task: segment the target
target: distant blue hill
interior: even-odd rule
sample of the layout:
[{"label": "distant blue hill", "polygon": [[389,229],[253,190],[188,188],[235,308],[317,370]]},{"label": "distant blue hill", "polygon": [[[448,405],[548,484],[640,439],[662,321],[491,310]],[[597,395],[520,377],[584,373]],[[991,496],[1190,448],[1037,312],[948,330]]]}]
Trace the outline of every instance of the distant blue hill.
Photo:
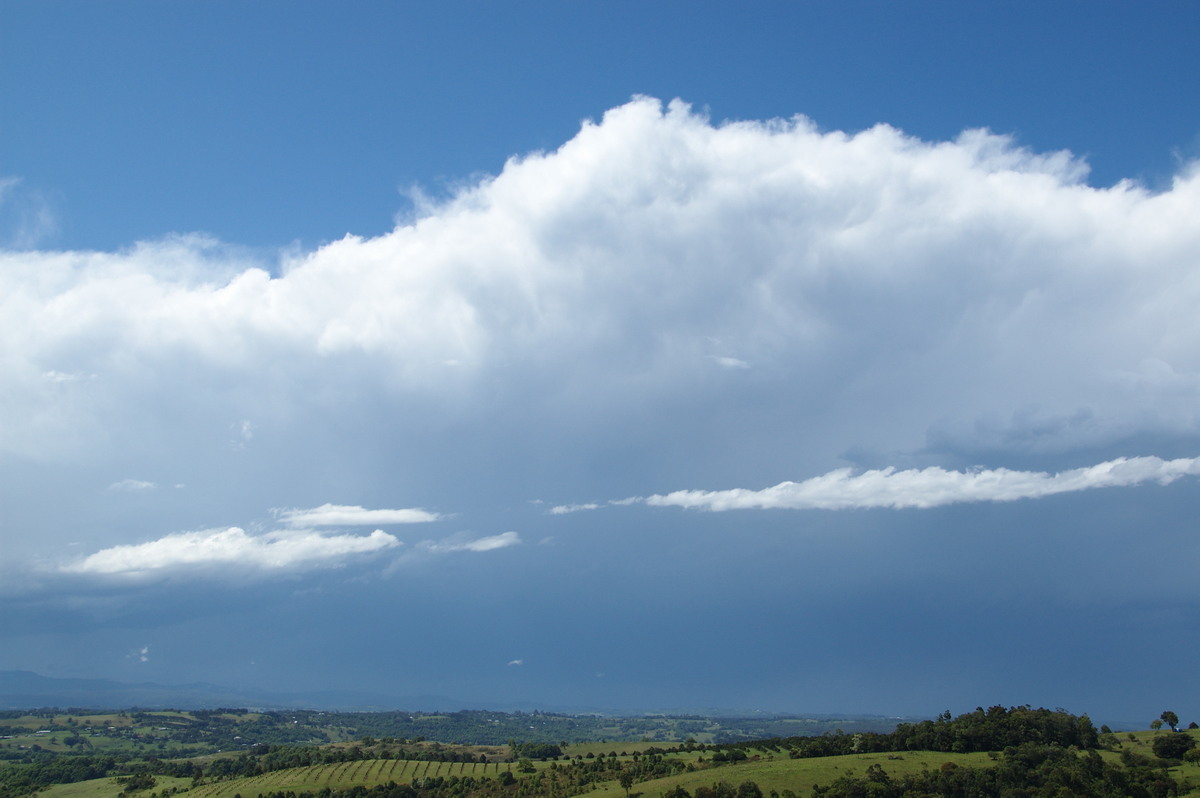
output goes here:
[{"label": "distant blue hill", "polygon": [[151,683],[129,683],[100,679],[53,678],[26,671],[0,671],[0,709],[28,709],[44,707],[71,707],[94,709],[138,707],[148,709],[211,709],[220,707],[291,708],[362,711],[403,709],[416,710],[501,709],[497,707],[483,707],[440,696],[397,696],[361,691],[338,690],[286,693],[261,692],[201,683],[168,686]]}]

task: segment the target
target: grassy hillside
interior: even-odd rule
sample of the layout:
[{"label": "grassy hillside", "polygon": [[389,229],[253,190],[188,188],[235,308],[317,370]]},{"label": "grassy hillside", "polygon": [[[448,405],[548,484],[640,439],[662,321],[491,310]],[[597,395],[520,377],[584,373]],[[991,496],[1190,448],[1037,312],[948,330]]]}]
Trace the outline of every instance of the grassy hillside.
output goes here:
[{"label": "grassy hillside", "polygon": [[[191,798],[254,798],[258,796],[329,796],[341,798],[640,798],[806,798],[810,796],[891,798],[918,792],[929,795],[1102,796],[1106,798],[1159,798],[1200,793],[1200,745],[1181,759],[1158,759],[1166,743],[1196,740],[1200,732],[1153,731],[1098,735],[1087,718],[1042,709],[993,707],[952,718],[946,713],[933,721],[900,725],[894,732],[792,736],[728,744],[640,742],[522,743],[515,747],[447,744],[438,741],[370,737],[321,745],[259,744],[220,754],[173,760],[133,754],[64,754],[26,749],[23,760],[11,758],[0,766],[0,798],[37,794],[50,798],[187,795]],[[119,735],[169,729],[169,717],[132,717],[121,713],[106,718],[105,733]],[[62,729],[79,729],[78,718],[55,716],[55,733],[36,737],[34,724],[9,724],[20,739],[50,740]],[[247,728],[260,720],[239,716],[217,719],[218,728]],[[194,731],[187,713],[178,713],[177,724]]]},{"label": "grassy hillside", "polygon": [[[582,791],[591,798],[658,798],[680,788],[694,796],[723,782],[733,789],[752,781],[764,796],[792,794],[807,798],[817,785],[828,785],[845,776],[863,777],[873,765],[881,768],[895,780],[905,775],[951,768],[994,768],[996,755],[985,752],[965,753],[914,751],[898,753],[873,753],[794,759],[768,748],[746,748],[747,760],[717,766],[702,752],[684,752],[667,755],[686,764],[682,773],[632,784],[628,794],[617,778],[594,782]],[[501,773],[511,773],[515,782],[505,794],[559,796],[569,794],[552,775],[567,771],[568,761],[533,762],[534,773],[521,773],[514,763],[475,763],[368,759],[294,768],[249,777],[193,786],[189,780],[160,778],[157,785],[141,795],[175,793],[197,798],[248,798],[275,793],[320,794],[322,790],[348,791],[355,787],[371,788],[389,783],[418,786],[419,794],[425,794],[423,785],[439,780],[496,784]],[[70,785],[58,785],[38,794],[44,798],[119,798],[123,787],[111,778]],[[1153,738],[1170,732],[1141,732],[1120,735],[1114,750],[1102,751],[1103,760],[1119,766],[1123,750],[1151,757]],[[1186,763],[1170,768],[1170,774],[1183,783],[1179,795],[1200,795],[1200,763]],[[615,759],[623,765],[634,762],[633,752]],[[570,747],[568,757],[581,756],[586,747]]]},{"label": "grassy hillside", "polygon": [[[871,763],[879,763],[898,773],[907,773],[952,762],[961,766],[986,766],[991,763],[986,754],[948,754],[917,752],[889,760],[887,754],[868,754],[801,760],[778,758],[705,768],[679,775],[635,784],[629,794],[655,798],[680,785],[689,792],[723,781],[735,786],[749,780],[757,783],[764,794],[774,791],[780,794],[789,789],[801,796],[807,796],[815,784],[828,783],[845,773],[862,773]],[[195,787],[187,794],[193,798],[250,798],[259,794],[290,791],[319,793],[323,789],[346,790],[359,785],[366,787],[429,778],[471,775],[493,777],[510,766],[484,766],[459,763],[422,763],[370,760],[364,762],[291,769],[249,778]],[[626,794],[617,779],[597,783],[586,793],[592,798],[625,798]],[[514,777],[528,781],[533,775],[514,772]],[[540,772],[548,769],[548,763],[534,763]],[[46,798],[58,798],[58,792],[46,792]]]}]

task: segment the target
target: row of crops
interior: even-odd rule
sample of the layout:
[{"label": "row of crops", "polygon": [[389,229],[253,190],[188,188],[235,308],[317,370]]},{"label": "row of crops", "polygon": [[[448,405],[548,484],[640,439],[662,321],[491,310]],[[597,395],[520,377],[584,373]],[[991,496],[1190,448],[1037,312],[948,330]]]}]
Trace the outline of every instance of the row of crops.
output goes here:
[{"label": "row of crops", "polygon": [[386,759],[373,759],[319,765],[275,771],[232,782],[219,782],[197,786],[189,791],[189,795],[198,798],[221,798],[236,792],[251,796],[279,791],[297,790],[318,791],[326,787],[340,789],[356,785],[369,787],[390,782],[410,782],[416,779],[444,777],[493,777],[511,766],[500,763],[484,763],[417,761]]}]

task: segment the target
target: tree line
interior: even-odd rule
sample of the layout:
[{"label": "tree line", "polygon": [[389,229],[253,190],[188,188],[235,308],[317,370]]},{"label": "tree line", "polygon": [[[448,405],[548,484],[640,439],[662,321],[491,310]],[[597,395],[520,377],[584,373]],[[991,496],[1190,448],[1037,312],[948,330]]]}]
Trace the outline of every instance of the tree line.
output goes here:
[{"label": "tree line", "polygon": [[996,765],[991,767],[961,767],[948,762],[938,768],[892,778],[880,764],[870,765],[863,776],[842,776],[829,785],[814,787],[813,798],[958,798],[963,795],[984,798],[1165,798],[1180,794],[1180,785],[1167,773],[1167,763],[1127,751],[1122,753],[1122,767],[1106,762],[1097,751],[1078,751],[1060,746],[1030,742],[1007,748],[998,755]]},{"label": "tree line", "polygon": [[899,724],[892,733],[865,732],[850,734],[838,732],[817,736],[774,738],[760,741],[723,744],[709,747],[717,749],[712,761],[734,761],[745,756],[745,750],[752,748],[786,752],[794,758],[833,756],[855,753],[872,753],[922,750],[961,753],[995,751],[1027,742],[1090,749],[1098,747],[1099,735],[1088,715],[1074,716],[1061,709],[1052,710],[1025,705],[1008,708],[996,706],[953,717],[946,711],[933,720]]}]

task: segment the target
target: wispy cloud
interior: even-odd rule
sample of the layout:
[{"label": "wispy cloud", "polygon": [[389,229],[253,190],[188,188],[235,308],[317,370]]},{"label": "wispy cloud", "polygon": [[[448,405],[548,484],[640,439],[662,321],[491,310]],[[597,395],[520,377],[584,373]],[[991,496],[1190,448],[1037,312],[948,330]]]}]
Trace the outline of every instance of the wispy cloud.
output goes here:
[{"label": "wispy cloud", "polygon": [[747,362],[738,358],[726,356],[714,356],[713,358],[716,363],[724,368],[733,369],[746,369],[750,367]]},{"label": "wispy cloud", "polygon": [[[1004,468],[952,471],[937,467],[901,470],[886,468],[856,473],[851,469],[839,469],[800,482],[786,481],[764,489],[688,490],[609,501],[608,505],[642,504],[714,511],[750,509],[829,510],[881,508],[929,508],[958,503],[1013,501],[1102,488],[1127,487],[1153,482],[1166,485],[1182,477],[1200,475],[1200,458],[1162,459],[1152,456],[1114,459],[1091,466],[1054,473],[1012,470]],[[596,509],[603,505],[560,505],[549,512],[557,514]]]},{"label": "wispy cloud", "polygon": [[435,542],[427,540],[420,545],[426,551],[438,553],[467,551],[472,552],[486,552],[517,545],[522,542],[518,533],[514,531],[508,531],[501,534],[469,540],[459,540],[453,539]]},{"label": "wispy cloud", "polygon": [[187,570],[215,567],[269,571],[305,570],[311,568],[333,566],[352,556],[378,552],[402,545],[395,537],[379,529],[366,536],[340,535],[323,535],[316,533],[273,533],[255,536],[238,527],[221,529],[176,533],[146,543],[116,546],[98,551],[61,569],[65,573],[84,575],[100,575],[147,576]]},{"label": "wispy cloud", "polygon": [[156,487],[155,482],[133,479],[125,479],[108,485],[107,490],[113,492],[134,492],[150,490]]},{"label": "wispy cloud", "polygon": [[29,249],[37,246],[58,231],[58,221],[52,205],[40,191],[24,189],[21,178],[0,178],[0,245],[17,249]]},{"label": "wispy cloud", "polygon": [[281,523],[294,528],[304,528],[338,526],[375,525],[425,523],[439,520],[440,515],[417,508],[399,509],[367,509],[360,506],[326,504],[309,509],[291,509],[274,511]]},{"label": "wispy cloud", "polygon": [[602,506],[595,502],[591,503],[559,505],[555,506],[548,510],[548,514],[557,515],[562,515],[577,512],[595,510]]}]

